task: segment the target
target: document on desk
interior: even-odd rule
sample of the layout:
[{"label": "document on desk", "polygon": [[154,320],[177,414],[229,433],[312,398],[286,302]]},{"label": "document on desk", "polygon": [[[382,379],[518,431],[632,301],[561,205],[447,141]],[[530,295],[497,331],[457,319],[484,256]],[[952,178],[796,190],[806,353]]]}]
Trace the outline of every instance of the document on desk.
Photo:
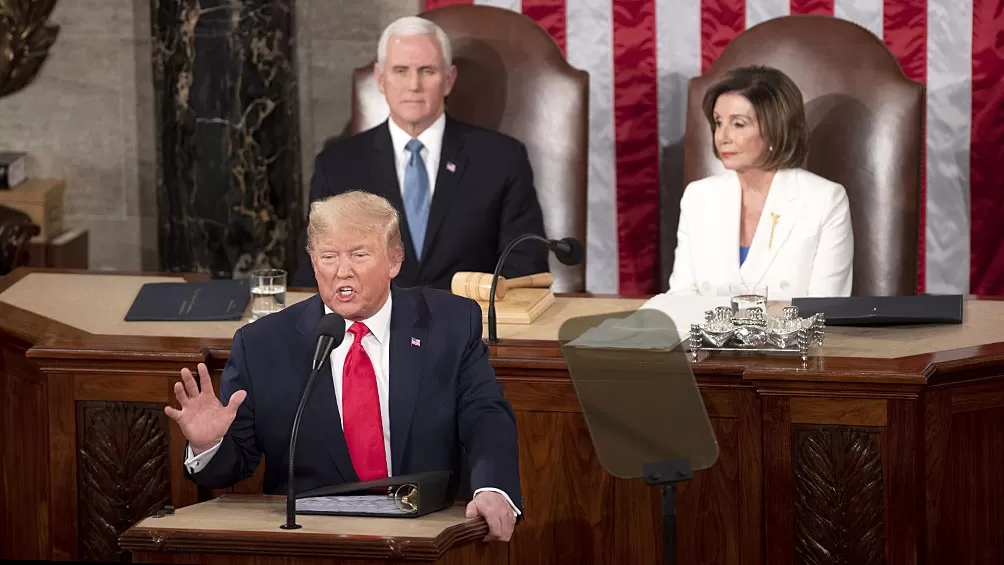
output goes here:
[{"label": "document on desk", "polygon": [[414,513],[406,504],[402,504],[401,500],[393,495],[377,494],[353,495],[321,496],[300,499],[296,500],[296,509],[297,513],[343,515],[347,514],[354,515],[406,515]]},{"label": "document on desk", "polygon": [[729,296],[689,296],[662,294],[653,297],[643,304],[640,309],[652,309],[657,310],[668,316],[681,332],[686,333],[690,331],[690,325],[704,323],[706,311],[713,310],[717,307],[731,307]]}]

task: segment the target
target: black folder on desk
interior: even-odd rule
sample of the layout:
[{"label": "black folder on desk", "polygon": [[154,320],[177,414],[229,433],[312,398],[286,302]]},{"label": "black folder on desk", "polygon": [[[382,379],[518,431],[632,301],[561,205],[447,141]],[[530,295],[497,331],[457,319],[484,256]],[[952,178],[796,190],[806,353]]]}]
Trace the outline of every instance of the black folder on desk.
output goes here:
[{"label": "black folder on desk", "polygon": [[961,324],[963,320],[964,302],[962,295],[919,295],[915,296],[847,297],[818,298],[814,297],[794,298],[791,304],[798,308],[800,318],[820,313],[824,314],[826,326],[867,326],[933,324]]},{"label": "black folder on desk", "polygon": [[423,516],[447,508],[454,503],[458,486],[451,471],[441,470],[391,477],[383,479],[324,487],[301,493],[296,495],[296,514],[413,518]]},{"label": "black folder on desk", "polygon": [[142,286],[125,317],[125,321],[234,321],[242,318],[250,299],[250,290],[247,278],[237,280],[216,280],[192,282],[147,283]]}]

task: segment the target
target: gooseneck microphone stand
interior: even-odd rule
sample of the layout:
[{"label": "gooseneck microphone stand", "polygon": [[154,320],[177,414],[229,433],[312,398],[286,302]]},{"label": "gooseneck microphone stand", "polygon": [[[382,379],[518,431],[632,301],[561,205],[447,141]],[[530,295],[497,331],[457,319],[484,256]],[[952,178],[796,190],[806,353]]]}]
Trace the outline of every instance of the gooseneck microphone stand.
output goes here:
[{"label": "gooseneck microphone stand", "polygon": [[293,422],[288,455],[288,483],[286,507],[286,522],[279,527],[288,530],[298,529],[302,527],[296,523],[296,505],[294,487],[294,456],[302,414],[305,408],[315,378],[325,364],[329,362],[329,357],[334,348],[341,344],[345,336],[345,319],[336,313],[330,313],[325,315],[317,325],[317,339],[311,372],[304,388]]},{"label": "gooseneck microphone stand", "polygon": [[283,529],[291,530],[303,527],[296,523],[295,512],[294,475],[294,454],[297,441],[301,417],[314,381],[322,365],[318,365],[312,370],[307,382],[295,415],[288,455],[288,489],[286,505],[286,523],[279,526]]},{"label": "gooseneck microphone stand", "polygon": [[487,343],[492,344],[498,344],[496,322],[495,299],[498,280],[500,276],[507,258],[515,246],[524,241],[529,240],[536,240],[542,242],[550,247],[552,243],[549,239],[533,234],[524,234],[512,240],[504,249],[497,263],[493,274],[490,292],[488,312],[488,336]]}]

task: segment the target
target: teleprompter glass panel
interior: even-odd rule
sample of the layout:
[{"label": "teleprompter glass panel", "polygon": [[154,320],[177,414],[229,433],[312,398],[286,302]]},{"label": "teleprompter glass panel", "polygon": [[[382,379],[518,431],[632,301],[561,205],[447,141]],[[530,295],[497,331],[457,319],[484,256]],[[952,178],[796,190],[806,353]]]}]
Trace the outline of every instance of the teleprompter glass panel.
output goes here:
[{"label": "teleprompter glass panel", "polygon": [[707,469],[718,459],[718,445],[685,349],[687,330],[679,330],[668,316],[657,310],[643,309],[638,311],[574,318],[567,321],[559,331],[559,341],[600,462],[614,476],[627,479],[642,477],[644,463],[673,459],[687,459],[693,470]]}]

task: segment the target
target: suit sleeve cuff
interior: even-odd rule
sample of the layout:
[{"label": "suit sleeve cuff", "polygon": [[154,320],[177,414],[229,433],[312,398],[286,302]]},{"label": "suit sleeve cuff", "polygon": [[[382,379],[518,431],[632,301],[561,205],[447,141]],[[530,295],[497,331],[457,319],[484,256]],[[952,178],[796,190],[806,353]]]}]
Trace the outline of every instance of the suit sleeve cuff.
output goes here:
[{"label": "suit sleeve cuff", "polygon": [[218,450],[223,441],[221,440],[212,447],[196,456],[194,455],[190,444],[186,444],[186,459],[184,463],[186,467],[191,474],[195,474],[204,468],[209,462]]},{"label": "suit sleeve cuff", "polygon": [[479,488],[474,492],[474,496],[483,491],[489,491],[498,493],[502,495],[510,505],[513,509],[514,513],[517,517],[521,515],[519,508],[514,504],[509,496],[503,491],[497,488],[489,487]]}]

